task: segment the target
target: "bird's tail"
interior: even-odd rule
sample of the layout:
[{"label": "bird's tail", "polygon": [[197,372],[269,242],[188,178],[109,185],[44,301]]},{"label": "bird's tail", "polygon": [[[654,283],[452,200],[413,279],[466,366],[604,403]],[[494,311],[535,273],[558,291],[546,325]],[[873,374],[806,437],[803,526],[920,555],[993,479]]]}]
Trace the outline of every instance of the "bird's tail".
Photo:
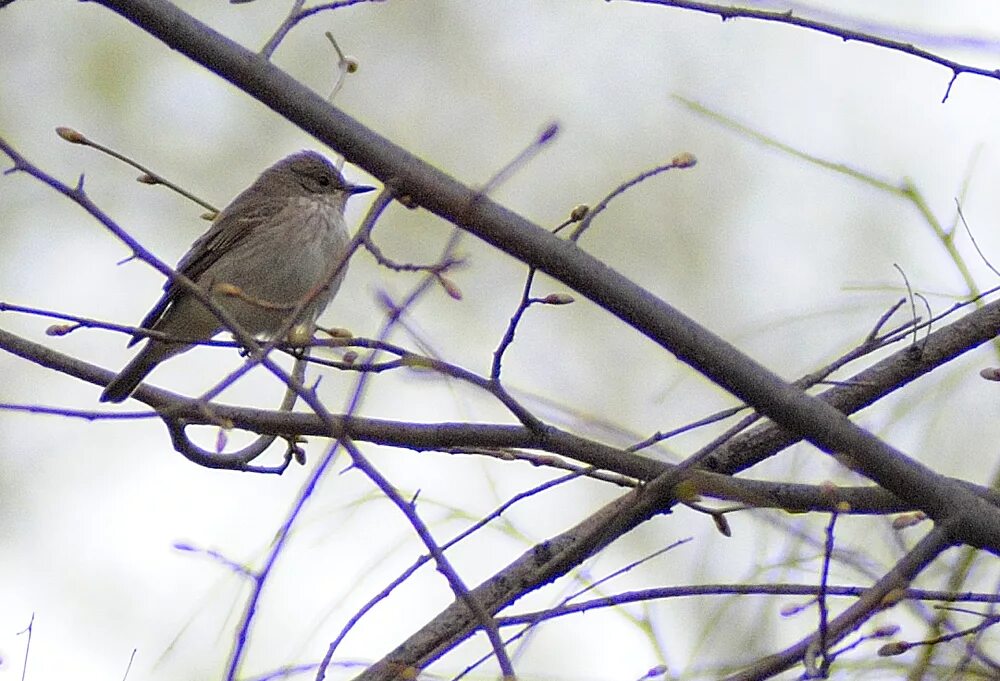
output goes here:
[{"label": "bird's tail", "polygon": [[188,346],[151,341],[129,363],[106,387],[100,397],[100,401],[118,403],[128,398],[151,371],[162,361],[168,357],[184,350]]}]

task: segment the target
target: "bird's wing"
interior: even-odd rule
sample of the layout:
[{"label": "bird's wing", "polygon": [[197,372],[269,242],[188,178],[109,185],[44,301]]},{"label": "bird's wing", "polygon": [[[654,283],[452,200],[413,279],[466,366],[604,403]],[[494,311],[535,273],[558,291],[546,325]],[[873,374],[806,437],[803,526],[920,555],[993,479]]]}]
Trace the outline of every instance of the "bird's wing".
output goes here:
[{"label": "bird's wing", "polygon": [[[256,209],[248,212],[245,206],[240,206],[242,195],[217,217],[209,230],[196,240],[177,266],[176,271],[195,282],[223,255],[232,249],[253,231],[253,227],[280,211],[280,204],[270,203],[258,203]],[[140,323],[140,329],[154,329],[173,303],[183,292],[182,288],[176,285],[173,280],[169,280],[163,285],[164,293]],[[138,342],[143,337],[136,335],[130,340],[129,347]]]}]

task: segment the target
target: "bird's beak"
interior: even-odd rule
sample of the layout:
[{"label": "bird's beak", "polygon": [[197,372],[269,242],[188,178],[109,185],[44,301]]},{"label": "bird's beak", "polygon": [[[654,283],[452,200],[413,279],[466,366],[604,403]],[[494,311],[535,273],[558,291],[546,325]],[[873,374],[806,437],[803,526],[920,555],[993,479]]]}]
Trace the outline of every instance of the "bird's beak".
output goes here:
[{"label": "bird's beak", "polygon": [[375,187],[362,185],[348,185],[345,189],[346,193],[350,196],[356,194],[364,193],[375,190]]}]

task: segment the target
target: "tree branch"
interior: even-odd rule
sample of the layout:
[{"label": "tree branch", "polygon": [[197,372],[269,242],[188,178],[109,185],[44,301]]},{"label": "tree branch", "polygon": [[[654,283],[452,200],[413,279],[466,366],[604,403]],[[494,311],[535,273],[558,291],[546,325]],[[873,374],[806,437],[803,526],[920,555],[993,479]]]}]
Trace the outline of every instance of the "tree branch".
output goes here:
[{"label": "tree branch", "polygon": [[835,408],[799,390],[710,331],[595,258],[459,182],[352,119],[276,67],[163,0],[97,0],[156,38],[220,75],[390,186],[397,195],[402,195],[523,262],[550,275],[584,295],[722,387],[785,427],[925,512],[936,521],[958,518],[962,521],[948,524],[963,542],[1000,554],[1000,511],[856,425]]},{"label": "tree branch", "polygon": [[962,64],[919,48],[909,43],[899,41],[797,16],[791,11],[778,11],[720,5],[686,0],[629,0],[635,3],[659,5],[718,15],[724,21],[735,18],[753,19],[786,24],[822,33],[847,41],[859,42],[897,51],[944,67],[952,71],[952,76],[942,99],[942,103],[947,100],[954,82],[961,73],[968,73],[1000,80],[1000,69],[986,69]]}]

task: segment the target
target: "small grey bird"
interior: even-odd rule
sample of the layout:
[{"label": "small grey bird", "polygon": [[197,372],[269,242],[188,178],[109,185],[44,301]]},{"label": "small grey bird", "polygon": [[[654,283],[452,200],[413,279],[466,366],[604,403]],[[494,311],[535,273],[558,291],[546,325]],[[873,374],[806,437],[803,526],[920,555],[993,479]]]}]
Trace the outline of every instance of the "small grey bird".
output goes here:
[{"label": "small grey bird", "polygon": [[[201,287],[247,332],[256,336],[274,335],[289,321],[294,308],[318,286],[331,281],[296,318],[296,326],[312,334],[316,320],[331,301],[343,280],[346,266],[331,280],[330,276],[344,254],[350,239],[343,214],[347,199],[354,194],[371,191],[373,187],[348,184],[331,161],[313,151],[300,151],[271,166],[217,216],[209,230],[195,241],[176,269]],[[224,331],[224,325],[193,295],[169,281],[164,285],[164,294],[141,323],[141,328],[162,332],[178,339],[171,341],[150,338],[136,357],[107,385],[100,398],[102,402],[123,402],[160,362]],[[136,335],[129,346],[142,339]]]}]

